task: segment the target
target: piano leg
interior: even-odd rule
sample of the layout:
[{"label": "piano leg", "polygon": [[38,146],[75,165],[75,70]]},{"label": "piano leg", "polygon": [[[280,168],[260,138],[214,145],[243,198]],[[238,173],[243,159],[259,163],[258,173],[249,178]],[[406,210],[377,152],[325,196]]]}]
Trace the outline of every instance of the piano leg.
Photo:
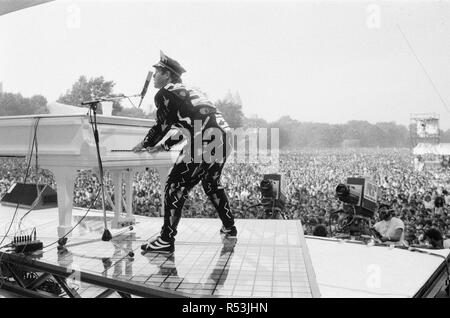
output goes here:
[{"label": "piano leg", "polygon": [[136,172],[136,170],[132,169],[130,169],[125,172],[126,192],[126,206],[127,218],[133,218],[133,221],[134,220],[132,208],[133,198],[133,186],[134,176]]},{"label": "piano leg", "polygon": [[[114,201],[115,208],[114,213],[114,217],[112,221],[112,228],[119,228],[130,225],[135,223],[135,219],[132,214],[131,203],[132,205],[132,190],[133,174],[133,170],[124,172],[119,170],[115,170],[111,172],[115,190],[114,194],[115,198]],[[126,202],[126,207],[125,207],[127,214],[125,218],[121,217],[122,211],[122,186],[123,174],[125,174],[126,190],[127,201]]]},{"label": "piano leg", "polygon": [[57,199],[58,203],[59,225],[57,229],[59,238],[65,236],[72,228],[72,218],[73,198],[74,184],[77,174],[77,170],[73,168],[63,167],[53,167],[52,171],[54,175],[57,186]]},{"label": "piano leg", "polygon": [[119,221],[122,211],[122,199],[121,201],[122,195],[122,171],[118,170],[113,170],[115,171],[111,171],[111,175],[114,186],[114,216],[112,222],[112,228],[118,228]]},{"label": "piano leg", "polygon": [[163,216],[164,214],[164,204],[165,190],[165,186],[168,178],[169,170],[173,169],[171,168],[173,167],[159,167],[157,168],[156,168],[160,176],[160,182],[161,180],[160,189],[160,197],[161,207],[160,216]]}]

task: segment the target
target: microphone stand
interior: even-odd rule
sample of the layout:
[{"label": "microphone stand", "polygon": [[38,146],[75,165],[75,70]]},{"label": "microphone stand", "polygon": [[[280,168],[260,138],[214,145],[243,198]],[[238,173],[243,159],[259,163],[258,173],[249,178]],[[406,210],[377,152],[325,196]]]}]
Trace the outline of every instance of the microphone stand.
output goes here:
[{"label": "microphone stand", "polygon": [[123,95],[116,97],[102,98],[90,101],[82,102],[81,105],[87,105],[93,113],[94,121],[93,126],[94,138],[96,146],[96,150],[97,154],[100,178],[100,182],[102,193],[102,204],[104,220],[104,232],[102,236],[102,241],[109,241],[113,238],[109,230],[108,230],[106,217],[105,200],[104,180],[103,179],[104,175],[102,162],[99,147],[99,137],[96,118],[96,114],[97,108],[99,103],[103,101],[111,101],[120,100],[125,98],[136,97],[141,97],[140,106],[145,95],[152,76],[152,72],[149,72],[141,94],[137,95],[127,96]]},{"label": "microphone stand", "polygon": [[104,180],[103,182],[104,174],[103,167],[99,147],[99,135],[97,126],[97,122],[96,118],[98,105],[103,101],[113,101],[120,100],[125,98],[136,97],[140,96],[142,99],[142,94],[137,95],[133,95],[129,96],[121,95],[123,96],[105,98],[101,98],[94,100],[83,102],[81,104],[89,107],[90,111],[93,112],[93,129],[94,137],[96,148],[98,163],[100,183],[102,192],[102,205],[104,220],[104,232],[102,236],[102,241],[109,241],[113,238],[109,230],[108,230],[106,218],[105,199]]},{"label": "microphone stand", "polygon": [[127,95],[129,96],[122,95],[115,97],[101,98],[89,101],[83,102],[82,101],[81,105],[88,105],[90,108],[90,105],[95,104],[97,104],[106,101],[116,101],[121,100],[126,98],[137,97],[142,97],[141,94],[137,94],[133,95]]},{"label": "microphone stand", "polygon": [[102,194],[102,204],[104,220],[104,232],[102,236],[102,241],[109,241],[113,238],[107,226],[106,215],[105,202],[104,179],[104,174],[102,162],[99,147],[99,137],[96,118],[97,107],[101,100],[93,100],[95,101],[83,102],[82,105],[88,105],[90,109],[93,113],[94,121],[93,125],[94,137],[96,148],[100,178],[100,182]]},{"label": "microphone stand", "polygon": [[87,105],[94,114],[94,118],[93,129],[99,168],[101,191],[102,189],[102,204],[104,219],[104,232],[102,236],[102,241],[109,241],[113,238],[109,230],[108,230],[106,218],[105,199],[104,181],[103,180],[104,175],[102,162],[99,147],[99,137],[96,118],[96,114],[97,108],[99,103],[103,101],[114,101],[132,97],[142,97],[139,104],[139,108],[146,93],[152,76],[152,72],[149,72],[141,94],[139,94],[128,96],[123,95],[115,97],[101,98],[94,100],[83,102],[82,101],[81,105]]}]

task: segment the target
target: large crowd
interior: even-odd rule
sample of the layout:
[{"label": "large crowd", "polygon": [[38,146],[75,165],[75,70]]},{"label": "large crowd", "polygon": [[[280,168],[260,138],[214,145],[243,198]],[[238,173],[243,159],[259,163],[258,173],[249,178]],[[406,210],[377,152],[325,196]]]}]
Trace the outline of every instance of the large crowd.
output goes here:
[{"label": "large crowd", "polygon": [[[280,153],[279,162],[227,163],[224,169],[221,181],[227,192],[235,218],[280,218],[301,220],[305,234],[312,234],[316,225],[322,225],[332,233],[336,231],[337,221],[329,216],[343,205],[334,195],[337,184],[346,182],[347,177],[367,176],[373,179],[381,189],[379,201],[390,205],[395,211],[396,216],[405,223],[405,240],[411,244],[422,244],[423,234],[430,228],[438,228],[445,236],[450,237],[450,174],[446,168],[438,167],[416,171],[410,149],[338,149],[306,150],[298,150],[284,151]],[[162,216],[159,175],[155,170],[150,170],[136,174],[133,186],[133,213],[148,216]],[[16,182],[46,183],[55,188],[57,186],[50,171],[29,169],[27,180],[25,179],[27,163],[22,159],[0,158],[0,198]],[[273,214],[261,205],[260,183],[264,174],[269,172],[281,172],[285,183],[284,192],[287,199],[283,210]],[[76,180],[74,191],[74,206],[101,209],[101,196],[96,197],[99,187],[99,179],[89,171],[82,171]],[[207,200],[200,183],[190,193],[183,210],[183,217],[206,218],[217,217],[214,206]],[[113,198],[113,186],[108,174],[105,175],[107,190]],[[442,204],[436,204],[438,196],[442,198]],[[112,208],[107,201],[107,209]]]}]

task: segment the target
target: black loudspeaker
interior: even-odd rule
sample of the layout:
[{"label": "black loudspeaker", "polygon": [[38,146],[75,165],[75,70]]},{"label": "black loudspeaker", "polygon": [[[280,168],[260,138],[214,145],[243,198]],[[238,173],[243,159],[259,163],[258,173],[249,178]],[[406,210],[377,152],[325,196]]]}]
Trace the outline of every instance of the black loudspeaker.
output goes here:
[{"label": "black loudspeaker", "polygon": [[18,203],[20,207],[29,209],[33,206],[33,209],[41,209],[57,207],[57,195],[56,191],[47,185],[38,184],[34,184],[14,183],[0,201],[2,205],[17,206]]}]

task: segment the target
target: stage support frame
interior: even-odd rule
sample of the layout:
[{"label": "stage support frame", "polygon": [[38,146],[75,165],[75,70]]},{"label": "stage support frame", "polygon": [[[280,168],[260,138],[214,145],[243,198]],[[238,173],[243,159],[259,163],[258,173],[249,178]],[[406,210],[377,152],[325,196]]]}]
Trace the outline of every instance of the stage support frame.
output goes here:
[{"label": "stage support frame", "polygon": [[[67,279],[76,274],[80,282],[90,284],[105,289],[95,296],[95,298],[102,298],[107,297],[116,292],[123,298],[131,298],[132,296],[152,298],[184,298],[195,297],[202,298],[203,296],[186,294],[169,290],[155,286],[144,286],[123,281],[96,275],[81,271],[77,272],[73,269],[69,269],[51,264],[45,263],[22,254],[17,254],[0,252],[0,275],[4,275],[6,270],[9,277],[13,281],[0,280],[0,287],[6,290],[26,297],[51,298],[60,298],[61,296],[52,294],[38,289],[40,286],[49,279],[53,278],[55,282],[65,293],[69,298],[81,298],[77,291],[69,286]],[[20,272],[39,273],[35,279],[30,282],[25,282],[21,277]]]}]

